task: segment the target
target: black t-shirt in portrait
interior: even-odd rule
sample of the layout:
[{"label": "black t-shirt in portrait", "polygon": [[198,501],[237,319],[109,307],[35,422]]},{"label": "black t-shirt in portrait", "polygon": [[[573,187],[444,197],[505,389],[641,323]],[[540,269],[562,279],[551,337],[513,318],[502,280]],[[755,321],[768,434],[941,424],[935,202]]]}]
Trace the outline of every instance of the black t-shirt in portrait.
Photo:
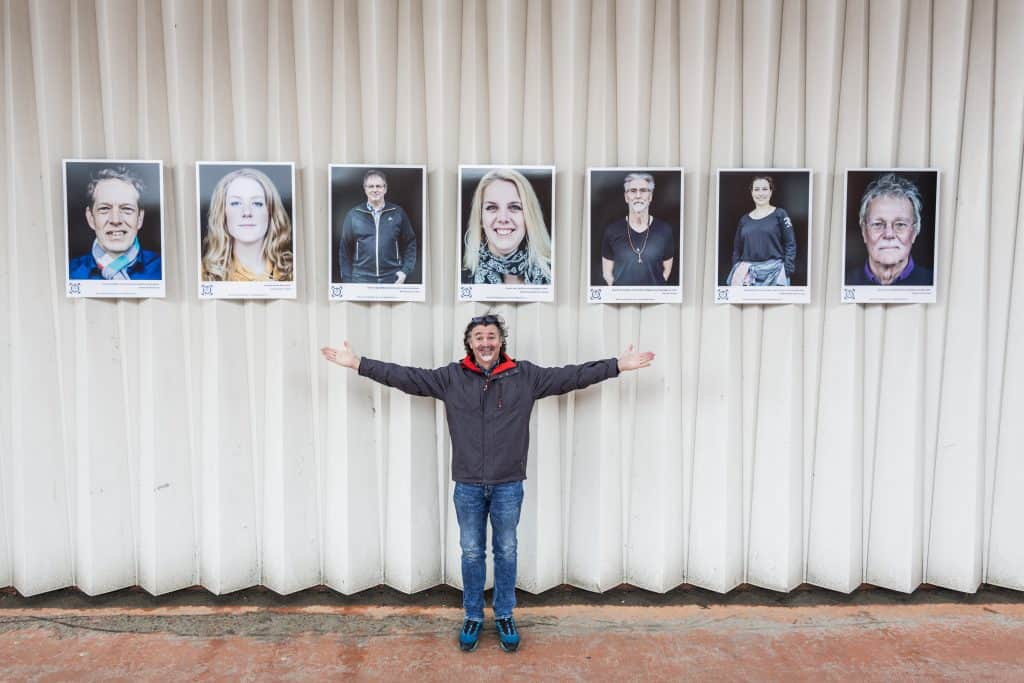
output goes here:
[{"label": "black t-shirt in portrait", "polygon": [[613,286],[662,286],[666,284],[663,262],[674,257],[675,245],[671,227],[664,221],[653,217],[647,231],[638,232],[629,227],[625,217],[606,226],[602,244],[602,257],[613,261]]},{"label": "black t-shirt in portrait", "polygon": [[760,218],[753,218],[747,213],[741,217],[736,231],[733,252],[733,265],[741,261],[750,262],[759,262],[775,259],[783,260],[786,272],[789,276],[794,272],[796,263],[796,245],[792,223],[786,211],[777,207],[767,216]]}]

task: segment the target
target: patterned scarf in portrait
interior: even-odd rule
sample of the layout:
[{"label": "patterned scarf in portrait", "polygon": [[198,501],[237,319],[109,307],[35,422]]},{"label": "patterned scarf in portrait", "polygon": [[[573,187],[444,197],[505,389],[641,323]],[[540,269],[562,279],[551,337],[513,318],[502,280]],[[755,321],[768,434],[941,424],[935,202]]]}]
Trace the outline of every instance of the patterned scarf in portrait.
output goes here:
[{"label": "patterned scarf in portrait", "polygon": [[107,253],[95,239],[92,248],[92,256],[101,270],[102,277],[107,280],[131,280],[127,271],[137,260],[141,250],[137,237],[126,252],[116,256]]},{"label": "patterned scarf in portrait", "polygon": [[481,244],[479,250],[479,261],[474,274],[474,284],[505,284],[504,278],[506,274],[520,277],[525,284],[549,284],[549,280],[539,265],[530,261],[526,250],[520,249],[506,256],[500,256],[492,254],[485,244]]}]

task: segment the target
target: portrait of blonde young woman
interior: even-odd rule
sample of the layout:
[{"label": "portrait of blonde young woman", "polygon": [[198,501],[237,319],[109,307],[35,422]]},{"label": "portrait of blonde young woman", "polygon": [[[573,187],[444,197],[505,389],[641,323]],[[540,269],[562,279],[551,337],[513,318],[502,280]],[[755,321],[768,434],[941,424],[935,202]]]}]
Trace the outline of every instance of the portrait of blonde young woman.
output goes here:
[{"label": "portrait of blonde young woman", "polygon": [[[549,285],[552,281],[552,238],[535,187],[520,171],[510,168],[489,169],[475,186],[468,209],[468,218],[464,217],[464,234],[462,248],[462,284],[516,285]],[[551,174],[545,170],[549,189]],[[462,192],[466,192],[466,184],[464,180]]]},{"label": "portrait of blonde young woman", "polygon": [[218,180],[210,197],[202,246],[202,280],[208,282],[284,282],[294,280],[293,236],[291,219],[277,187],[267,174],[257,168],[245,167],[230,171]]}]

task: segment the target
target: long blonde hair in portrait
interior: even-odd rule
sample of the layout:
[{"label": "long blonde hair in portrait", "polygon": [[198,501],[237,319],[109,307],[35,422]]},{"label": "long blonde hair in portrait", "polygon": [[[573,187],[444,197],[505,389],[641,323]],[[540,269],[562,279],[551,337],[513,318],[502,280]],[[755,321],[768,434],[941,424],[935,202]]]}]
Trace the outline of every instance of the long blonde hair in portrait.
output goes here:
[{"label": "long blonde hair in portrait", "polygon": [[226,202],[227,188],[234,180],[244,177],[258,182],[263,189],[268,205],[269,226],[262,245],[264,258],[269,262],[274,280],[289,281],[293,280],[293,253],[291,248],[292,236],[291,223],[276,186],[263,172],[252,168],[242,168],[225,175],[217,184],[212,194],[208,218],[206,235],[203,241],[203,255],[202,264],[204,281],[222,281],[227,280],[232,258],[232,239],[226,229]]},{"label": "long blonde hair in portrait", "polygon": [[482,207],[484,190],[493,182],[502,180],[514,183],[523,206],[528,260],[540,269],[549,282],[551,277],[551,240],[540,208],[539,201],[528,180],[519,172],[510,168],[492,169],[479,181],[473,195],[467,231],[464,240],[463,267],[471,272],[475,272],[479,262],[479,249],[483,239]]}]

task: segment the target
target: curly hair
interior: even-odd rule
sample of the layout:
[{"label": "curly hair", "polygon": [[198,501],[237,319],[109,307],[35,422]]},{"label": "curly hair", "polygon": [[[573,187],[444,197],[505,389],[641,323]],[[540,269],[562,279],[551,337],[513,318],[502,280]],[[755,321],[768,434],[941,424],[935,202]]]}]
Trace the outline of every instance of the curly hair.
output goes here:
[{"label": "curly hair", "polygon": [[269,262],[277,280],[289,281],[293,279],[293,262],[291,221],[285,209],[277,188],[267,175],[253,168],[243,168],[231,172],[220,179],[212,194],[207,225],[207,231],[203,241],[203,254],[202,265],[204,281],[226,281],[233,255],[233,241],[227,231],[226,212],[227,187],[237,178],[248,178],[258,183],[262,188],[266,197],[269,220],[269,225],[262,244],[264,258]]},{"label": "curly hair", "polygon": [[508,332],[507,324],[502,316],[489,311],[481,316],[473,317],[467,325],[464,332],[464,346],[467,356],[473,358],[473,352],[470,345],[470,337],[473,329],[478,326],[483,325],[497,325],[501,339],[500,356],[506,355]]}]

